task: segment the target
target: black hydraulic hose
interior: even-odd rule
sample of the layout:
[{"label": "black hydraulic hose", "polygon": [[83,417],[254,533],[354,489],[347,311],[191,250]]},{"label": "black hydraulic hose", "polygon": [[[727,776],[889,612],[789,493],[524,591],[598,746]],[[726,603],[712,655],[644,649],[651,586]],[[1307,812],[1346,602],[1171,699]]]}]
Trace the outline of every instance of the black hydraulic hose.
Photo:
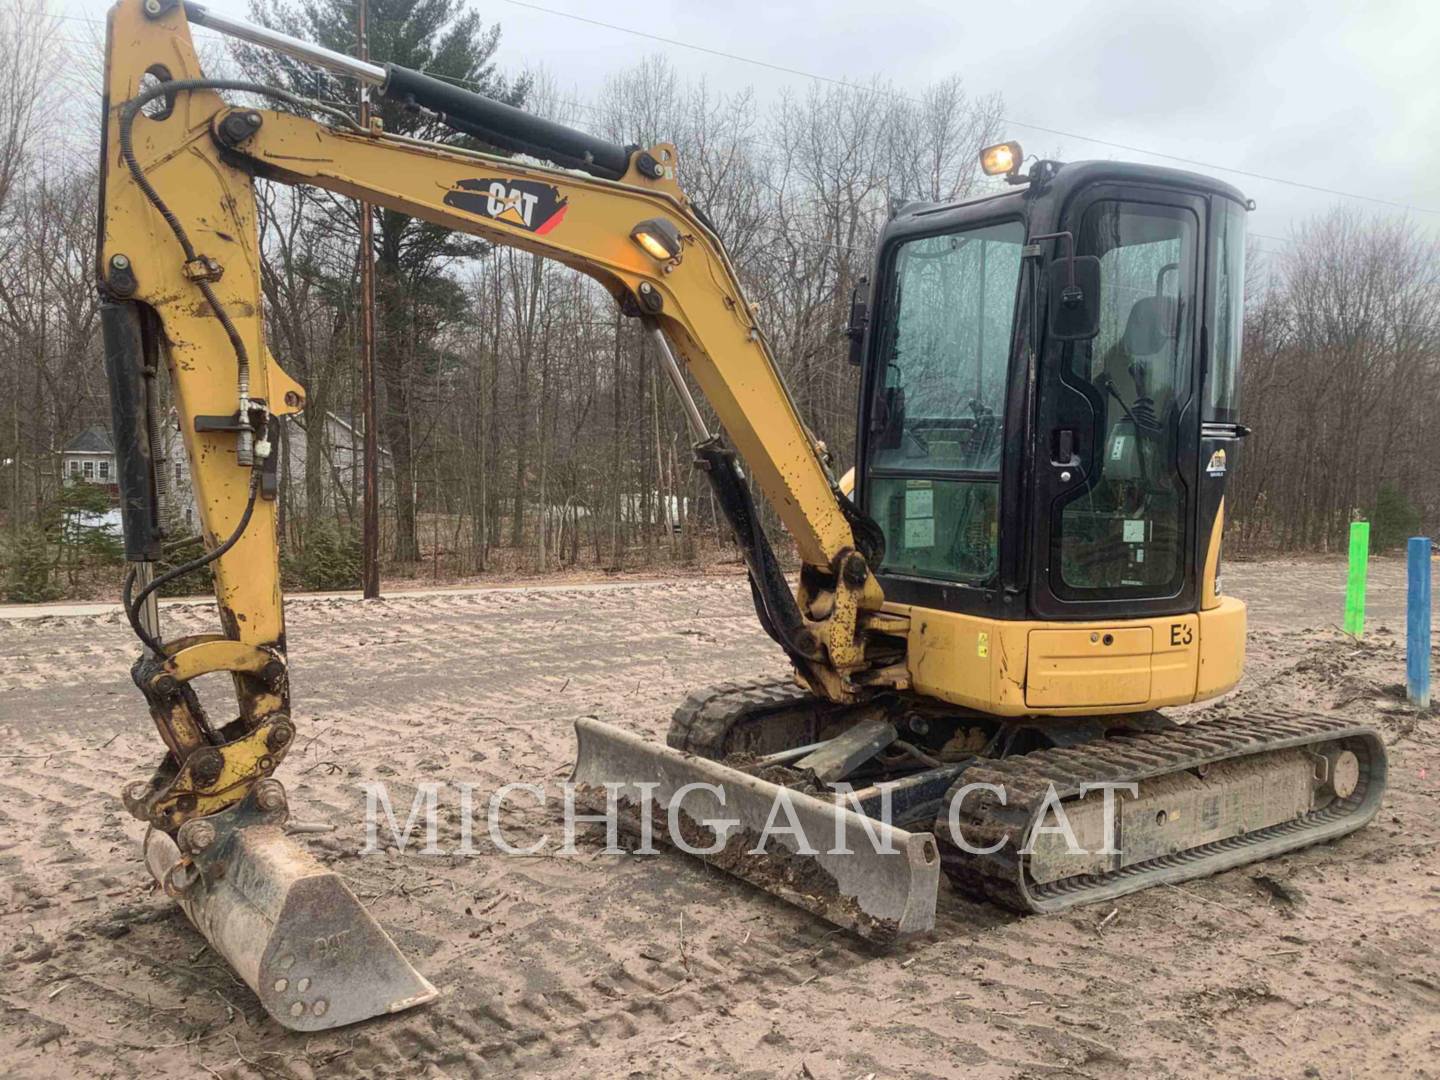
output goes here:
[{"label": "black hydraulic hose", "polygon": [[[119,115],[119,140],[122,157],[136,185],[163,218],[181,246],[187,263],[195,262],[198,256],[186,230],[156,190],[137,161],[133,146],[133,125],[144,106],[155,99],[177,93],[202,89],[227,90],[253,93],[278,99],[299,108],[314,109],[340,118],[359,131],[359,125],[341,112],[279,89],[244,80],[192,79],[162,82],[122,104]],[[224,329],[237,358],[237,380],[241,397],[249,397],[249,358],[247,348],[236,327],[208,281],[202,279],[195,282],[212,311]]]},{"label": "black hydraulic hose", "polygon": [[127,616],[133,629],[142,642],[158,654],[162,653],[161,642],[146,632],[139,619],[139,614],[145,603],[154,592],[170,582],[202,568],[222,556],[236,544],[244,533],[251,519],[259,491],[259,471],[252,471],[246,505],[239,521],[229,537],[215,548],[156,577],[142,589],[139,595],[132,600],[130,596],[135,578],[134,567],[127,573],[123,596]]},{"label": "black hydraulic hose", "polygon": [[[793,628],[781,614],[771,610],[772,596],[767,588],[755,582],[752,574],[752,582],[756,587],[756,593],[762,605],[765,618],[780,638],[783,647],[788,651],[808,659],[806,650],[802,649],[792,633]],[[768,579],[772,576],[770,561],[766,556],[769,541],[764,535],[758,512],[752,512],[750,516],[752,549],[757,553],[756,560],[760,565],[760,574]]]},{"label": "black hydraulic hose", "polygon": [[199,536],[191,535],[164,544],[161,549],[163,553],[168,555],[193,545],[203,542],[203,538]]},{"label": "black hydraulic hose", "polygon": [[139,608],[135,606],[132,598],[133,588],[136,577],[136,566],[131,564],[125,576],[122,591],[122,603],[129,622],[133,631],[145,646],[158,655],[162,655],[161,642],[146,631],[139,618]]},{"label": "black hydraulic hose", "polygon": [[[131,564],[124,579],[122,591],[122,604],[134,630],[144,643],[155,650],[159,643],[144,632],[143,628],[138,621],[138,611],[132,599],[133,586],[137,576],[135,564]],[[161,551],[168,555],[202,542],[204,538],[197,536],[189,536],[163,545]]]},{"label": "black hydraulic hose", "polygon": [[[274,87],[243,80],[195,79],[161,82],[122,104],[119,113],[119,140],[122,158],[135,184],[164,219],[182,249],[187,264],[199,258],[187,231],[165,202],[138,163],[133,146],[133,125],[145,104],[163,96],[203,89],[252,93],[281,101],[298,108],[323,113],[354,129],[363,130],[358,123],[341,111]],[[215,548],[153,579],[132,599],[136,573],[134,567],[127,573],[122,592],[122,600],[130,625],[143,644],[157,654],[163,654],[162,642],[143,627],[139,615],[149,597],[159,588],[218,559],[240,539],[251,520],[259,489],[259,470],[252,470],[246,507],[232,535]],[[237,358],[237,383],[241,399],[249,397],[249,352],[235,325],[208,281],[197,279],[196,284],[225,332]]]},{"label": "black hydraulic hose", "polygon": [[817,663],[821,658],[817,645],[802,649],[799,634],[804,628],[802,616],[777,565],[773,551],[764,533],[753,499],[735,462],[734,452],[721,447],[716,437],[694,445],[697,461],[706,472],[714,493],[744,555],[758,617],[766,631],[786,652],[797,665]]}]

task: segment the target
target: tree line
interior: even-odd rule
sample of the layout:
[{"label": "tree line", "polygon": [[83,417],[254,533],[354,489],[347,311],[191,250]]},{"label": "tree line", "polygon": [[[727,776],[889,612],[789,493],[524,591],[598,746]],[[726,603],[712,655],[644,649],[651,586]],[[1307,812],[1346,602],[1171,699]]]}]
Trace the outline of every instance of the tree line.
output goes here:
[{"label": "tree line", "polygon": [[[380,437],[388,456],[383,551],[392,572],[455,577],[497,570],[616,569],[715,556],[729,549],[703,481],[692,469],[684,419],[639,330],[595,283],[551,261],[444,231],[391,210],[375,212]],[[893,207],[915,199],[944,201],[984,190],[977,150],[1002,138],[1000,96],[972,94],[957,75],[916,91],[885,82],[816,85],[763,104],[754,92],[687,80],[659,56],[616,73],[593,96],[565,90],[546,72],[506,75],[500,31],[458,0],[370,0],[370,57],[415,67],[624,144],[676,143],[682,186],[717,224],[801,411],[843,471],[853,459],[857,380],[841,333],[854,284],[869,272],[874,240]],[[1432,527],[1440,508],[1440,471],[1426,467],[1427,418],[1440,406],[1440,250],[1412,222],[1341,208],[1297,228],[1284,252],[1251,252],[1240,416],[1253,427],[1232,486],[1228,520],[1230,549],[1335,550],[1354,515],[1400,514],[1405,528]],[[5,0],[0,16],[0,422],[0,561],[40,545],[55,559],[60,449],[83,428],[107,420],[93,273],[99,66],[30,0]],[[359,518],[359,485],[324,416],[358,417],[358,208],[337,195],[260,183],[266,322],[273,354],[307,389],[305,476],[282,495],[287,566],[319,565],[345,576]],[[259,79],[348,110],[359,105],[355,84],[246,47],[202,42],[209,70]],[[355,51],[352,0],[320,0],[300,6],[256,0],[251,17],[343,52]],[[379,108],[387,131],[477,148],[430,118],[386,103]]]},{"label": "tree line", "polygon": [[1230,492],[1231,538],[1237,545],[1270,550],[1343,551],[1350,520],[1373,518],[1372,542],[1389,548],[1415,532],[1435,533],[1440,522],[1440,477],[1431,443],[1440,405],[1440,245],[1411,219],[1370,216],[1343,205],[1295,227],[1283,254],[1251,259],[1243,349],[1240,408],[1242,420],[1255,430],[1241,452],[1241,465]]}]

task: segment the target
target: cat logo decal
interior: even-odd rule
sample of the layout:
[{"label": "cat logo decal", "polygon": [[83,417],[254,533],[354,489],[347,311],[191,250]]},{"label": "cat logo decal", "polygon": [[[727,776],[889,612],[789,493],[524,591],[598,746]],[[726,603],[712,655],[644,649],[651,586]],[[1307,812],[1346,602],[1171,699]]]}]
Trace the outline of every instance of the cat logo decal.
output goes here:
[{"label": "cat logo decal", "polygon": [[445,204],[473,214],[509,224],[539,235],[547,234],[560,223],[569,204],[556,187],[536,181],[525,180],[505,181],[497,179],[474,178],[461,180],[444,197]]}]

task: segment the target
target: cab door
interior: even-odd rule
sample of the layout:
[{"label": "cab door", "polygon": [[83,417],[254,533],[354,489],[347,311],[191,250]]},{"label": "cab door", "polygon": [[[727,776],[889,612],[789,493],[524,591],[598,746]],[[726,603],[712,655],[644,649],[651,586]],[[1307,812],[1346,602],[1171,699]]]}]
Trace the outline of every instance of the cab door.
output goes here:
[{"label": "cab door", "polygon": [[1043,343],[1038,376],[1033,515],[1035,538],[1030,604],[1038,616],[1055,618],[1176,613],[1194,609],[1196,591],[1194,566],[1202,289],[1206,230],[1206,202],[1183,192],[1101,183],[1072,197],[1062,227],[1074,233],[1076,254],[1097,256],[1101,267],[1100,332],[1090,341]]}]

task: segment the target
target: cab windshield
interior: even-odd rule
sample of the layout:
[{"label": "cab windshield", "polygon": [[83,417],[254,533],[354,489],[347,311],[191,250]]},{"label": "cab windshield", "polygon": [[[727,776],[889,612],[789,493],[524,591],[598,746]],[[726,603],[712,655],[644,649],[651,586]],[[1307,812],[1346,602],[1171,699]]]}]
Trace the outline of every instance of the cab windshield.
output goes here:
[{"label": "cab windshield", "polygon": [[1021,221],[1007,221],[955,233],[912,239],[898,246],[882,310],[886,319],[878,353],[885,373],[873,406],[869,471],[869,511],[887,532],[886,570],[971,582],[985,581],[997,567],[998,486],[1010,341],[1026,229]]}]

